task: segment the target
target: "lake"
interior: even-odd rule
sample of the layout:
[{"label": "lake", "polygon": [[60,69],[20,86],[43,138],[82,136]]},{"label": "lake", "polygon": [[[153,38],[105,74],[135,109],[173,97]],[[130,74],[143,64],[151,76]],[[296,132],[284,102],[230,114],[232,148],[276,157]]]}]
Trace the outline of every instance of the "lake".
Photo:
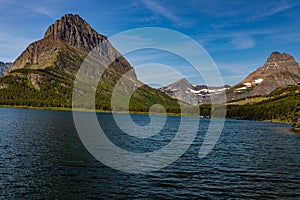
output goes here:
[{"label": "lake", "polygon": [[[0,108],[0,199],[158,199],[200,199],[204,198],[231,199],[241,198],[260,199],[300,199],[300,135],[290,131],[291,126],[284,124],[252,121],[226,120],[223,131],[213,150],[203,159],[198,159],[198,153],[210,120],[206,119],[200,119],[199,128],[195,139],[190,147],[177,161],[166,167],[157,171],[137,174],[126,173],[107,167],[90,155],[81,142],[74,126],[72,112],[39,110]],[[170,142],[174,136],[180,117],[170,116],[166,119],[170,127],[167,132],[163,129],[161,133],[148,140],[143,138],[140,142],[136,137],[129,137],[118,129],[110,113],[98,113],[97,116],[101,124],[107,132],[107,136],[117,145],[129,151],[144,152],[157,150]],[[148,115],[132,115],[133,120],[140,125],[146,125],[150,122]]]}]

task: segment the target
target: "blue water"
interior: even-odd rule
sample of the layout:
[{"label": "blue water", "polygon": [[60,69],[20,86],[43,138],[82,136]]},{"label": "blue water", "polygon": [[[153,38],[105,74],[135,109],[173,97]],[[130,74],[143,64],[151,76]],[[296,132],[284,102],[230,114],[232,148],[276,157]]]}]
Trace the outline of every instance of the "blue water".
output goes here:
[{"label": "blue water", "polygon": [[[131,174],[115,170],[102,164],[89,154],[81,142],[75,128],[71,112],[38,110],[14,109],[0,108],[0,199],[156,199],[160,198],[171,199],[200,199],[204,198],[231,199],[247,198],[254,199],[300,199],[300,135],[290,131],[290,126],[285,124],[248,121],[227,120],[222,133],[216,145],[209,155],[202,159],[198,159],[198,154],[204,135],[209,123],[209,119],[201,119],[196,138],[190,148],[174,163],[158,171],[139,174]],[[158,150],[172,140],[178,127],[180,117],[168,117],[166,126],[161,133],[148,139],[140,139],[124,134],[113,122],[112,114],[102,113],[97,115],[108,136],[116,145],[133,152],[146,152]],[[148,115],[132,115],[134,121],[140,125],[147,125],[149,121]]]}]

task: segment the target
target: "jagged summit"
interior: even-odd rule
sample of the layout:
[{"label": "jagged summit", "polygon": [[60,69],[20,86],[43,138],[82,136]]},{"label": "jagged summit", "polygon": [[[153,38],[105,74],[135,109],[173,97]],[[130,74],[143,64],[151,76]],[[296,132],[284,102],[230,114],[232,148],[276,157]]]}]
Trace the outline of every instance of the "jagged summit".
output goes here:
[{"label": "jagged summit", "polygon": [[286,70],[296,74],[300,76],[300,68],[298,63],[293,56],[290,55],[286,53],[273,52],[267,60],[262,69],[264,73],[265,74],[274,73],[274,72]]},{"label": "jagged summit", "polygon": [[295,74],[299,76],[300,76],[300,69],[299,65],[296,61],[293,56],[290,55],[285,53],[273,52],[262,67],[257,69],[257,70],[252,73],[244,80],[240,83],[245,83],[245,82],[257,80],[257,79],[267,77],[271,75],[278,73],[286,72]]},{"label": "jagged summit", "polygon": [[160,88],[160,90],[171,97],[175,99],[177,99],[188,104],[194,105],[198,105],[198,100],[194,93],[189,93],[188,90],[192,88],[192,85],[187,79],[183,78],[169,85],[162,88]]},{"label": "jagged summit", "polygon": [[76,14],[66,14],[49,27],[45,33],[44,39],[55,40],[59,40],[64,41],[71,45],[76,47],[86,52],[89,52],[103,41],[108,38],[98,33],[84,20],[80,16]]},{"label": "jagged summit", "polygon": [[211,103],[211,95],[214,95],[219,94],[227,90],[227,89],[231,87],[227,85],[218,87],[209,87],[206,85],[194,85],[189,82],[186,78],[183,78],[167,86],[160,88],[160,90],[171,97],[179,100],[188,104],[195,105],[203,104],[207,104]]},{"label": "jagged summit", "polygon": [[180,86],[184,86],[188,87],[192,85],[191,84],[186,78],[181,78],[183,79],[178,80],[171,84],[165,87],[178,87],[180,84]]},{"label": "jagged summit", "polygon": [[294,85],[300,83],[300,67],[298,63],[294,58],[294,57],[286,53],[273,52],[269,57],[263,66],[259,68],[246,77],[246,78],[234,87],[232,88],[235,95],[230,99],[233,99],[247,97],[261,95],[269,94],[277,88],[283,86]]},{"label": "jagged summit", "polygon": [[15,61],[9,72],[14,70],[23,68],[38,69],[45,69],[49,67],[57,68],[71,74],[76,73],[79,67],[89,52],[98,46],[103,46],[103,56],[107,56],[111,60],[115,60],[109,67],[121,75],[129,71],[132,77],[137,78],[133,68],[123,56],[108,42],[106,37],[98,33],[84,20],[78,14],[66,14],[49,27],[45,33],[44,38],[29,45]]},{"label": "jagged summit", "polygon": [[282,54],[276,51],[277,52],[272,52],[270,56],[267,60],[267,62],[283,62],[292,61],[296,62],[293,56],[290,55],[286,53],[282,53]]}]

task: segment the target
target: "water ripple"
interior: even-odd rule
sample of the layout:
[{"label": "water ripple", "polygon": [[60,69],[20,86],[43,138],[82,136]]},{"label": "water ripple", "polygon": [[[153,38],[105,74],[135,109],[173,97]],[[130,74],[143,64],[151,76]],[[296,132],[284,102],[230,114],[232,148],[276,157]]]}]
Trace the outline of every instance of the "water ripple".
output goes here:
[{"label": "water ripple", "polygon": [[[198,159],[198,153],[209,123],[209,119],[203,119],[196,138],[188,151],[174,163],[167,167],[158,171],[141,174],[127,174],[107,167],[96,160],[85,150],[76,133],[70,112],[54,111],[45,111],[14,109],[0,109],[0,182],[0,199],[203,199],[300,199],[300,136],[289,131],[290,126],[284,124],[229,120],[226,121],[224,130],[217,144],[211,153],[203,159]],[[173,138],[178,126],[178,118],[170,118],[162,134],[140,141],[120,133],[111,122],[111,114],[98,114],[101,123],[106,124],[108,136],[118,145],[132,151],[141,152],[153,151],[165,145]],[[147,124],[148,118],[144,115],[135,115],[134,119],[141,124]]]}]

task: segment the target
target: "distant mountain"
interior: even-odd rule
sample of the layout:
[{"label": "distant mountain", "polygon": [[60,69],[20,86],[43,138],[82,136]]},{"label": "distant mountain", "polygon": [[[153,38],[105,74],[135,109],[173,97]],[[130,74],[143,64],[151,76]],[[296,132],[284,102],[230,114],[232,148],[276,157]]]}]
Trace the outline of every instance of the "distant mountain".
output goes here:
[{"label": "distant mountain", "polygon": [[205,85],[194,85],[184,78],[183,78],[165,87],[160,88],[160,90],[171,97],[175,99],[177,99],[188,104],[194,105],[205,104],[209,104],[210,102],[210,95],[212,94],[216,94],[224,91],[230,88],[231,87],[227,85],[219,87],[209,87]]},{"label": "distant mountain", "polygon": [[182,79],[178,81],[160,89],[163,92],[173,98],[192,105],[205,104],[210,104],[210,95],[219,93],[226,90],[227,101],[230,101],[249,97],[265,95],[269,94],[275,90],[280,87],[292,85],[297,85],[300,81],[300,67],[294,58],[290,55],[285,53],[273,52],[262,67],[259,68],[248,76],[242,81],[238,84],[232,87],[227,85],[218,87],[210,87],[203,85],[195,85],[191,84],[188,80]]},{"label": "distant mountain", "polygon": [[12,63],[8,62],[9,63],[5,63],[0,61],[0,76],[3,76],[6,71],[12,66]]},{"label": "distant mountain", "polygon": [[[15,61],[12,66],[0,80],[0,105],[18,105],[42,107],[71,107],[72,92],[73,86],[77,71],[84,60],[90,51],[99,45],[99,52],[103,57],[113,61],[103,75],[100,83],[98,84],[95,103],[97,109],[110,110],[111,99],[111,95],[115,85],[122,76],[124,74],[128,72],[130,81],[134,84],[139,85],[143,84],[137,78],[132,66],[129,63],[109,42],[106,37],[98,33],[84,20],[79,15],[67,14],[50,26],[45,33],[44,38],[29,45]],[[177,101],[157,90],[145,85],[136,90],[131,99],[131,110],[146,111],[153,104],[160,103],[169,108],[178,106]]]},{"label": "distant mountain", "polygon": [[283,86],[294,85],[300,83],[300,67],[294,58],[290,55],[285,53],[273,52],[262,67],[259,68],[248,76],[242,81],[238,84],[230,89],[227,94],[229,100],[237,99],[242,98],[269,94],[276,89]]},{"label": "distant mountain", "polygon": [[198,99],[196,95],[190,91],[192,89],[192,85],[189,81],[184,78],[182,79],[177,81],[165,87],[159,89],[163,92],[171,97],[175,99],[177,99],[188,104],[195,105],[199,104],[198,103]]}]

